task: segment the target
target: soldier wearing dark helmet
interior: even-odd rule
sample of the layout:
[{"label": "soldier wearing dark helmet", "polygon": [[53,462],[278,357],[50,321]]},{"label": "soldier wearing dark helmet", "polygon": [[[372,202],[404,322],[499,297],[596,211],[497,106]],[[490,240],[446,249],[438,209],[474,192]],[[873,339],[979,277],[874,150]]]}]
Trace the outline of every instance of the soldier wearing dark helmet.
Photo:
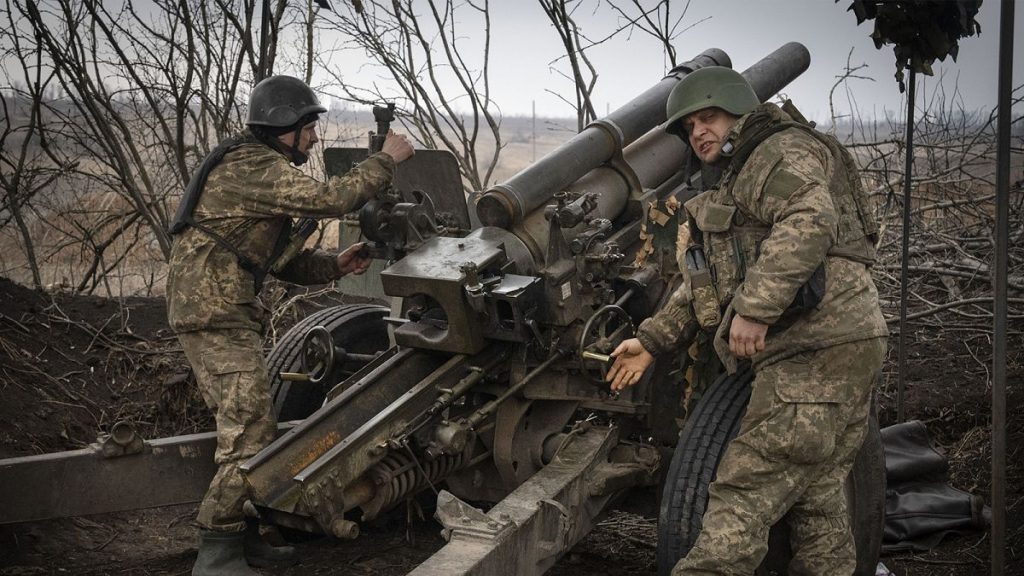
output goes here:
[{"label": "soldier wearing dark helmet", "polygon": [[167,286],[168,316],[194,372],[203,398],[216,416],[218,443],[215,458],[219,468],[198,511],[201,541],[193,576],[255,576],[249,566],[291,560],[295,552],[289,547],[271,547],[261,539],[258,526],[243,515],[243,505],[249,494],[238,466],[271,442],[276,428],[262,348],[264,310],[257,296],[268,272],[287,281],[304,284],[323,284],[347,274],[362,274],[370,261],[360,256],[358,243],[338,254],[306,249],[286,261],[284,248],[289,244],[293,217],[318,218],[338,217],[355,209],[391,183],[396,166],[414,153],[403,136],[389,134],[380,153],[374,154],[342,177],[332,177],[324,184],[294,168],[306,162],[311,147],[317,143],[317,118],[326,111],[307,84],[289,76],[274,76],[257,83],[249,100],[248,131],[220,143],[194,172],[170,230],[173,237]]},{"label": "soldier wearing dark helmet", "polygon": [[857,565],[843,485],[866,432],[872,382],[884,359],[887,331],[870,272],[878,230],[851,156],[834,138],[820,133],[772,104],[762,104],[741,74],[724,67],[708,67],[689,74],[673,89],[667,104],[667,130],[686,140],[699,161],[723,171],[717,185],[686,203],[685,261],[699,263],[684,270],[684,282],[663,308],[640,325],[637,338],[622,343],[608,377],[616,390],[636,383],[656,355],[680,346],[699,327],[713,334],[714,347],[727,369],[734,370],[738,359],[751,359],[755,375],[751,398],[738,433],[720,461],[699,537],[690,552],[676,565],[672,575],[752,575],[767,552],[768,529],[785,516],[789,524],[793,553],[789,575],[851,575]]}]

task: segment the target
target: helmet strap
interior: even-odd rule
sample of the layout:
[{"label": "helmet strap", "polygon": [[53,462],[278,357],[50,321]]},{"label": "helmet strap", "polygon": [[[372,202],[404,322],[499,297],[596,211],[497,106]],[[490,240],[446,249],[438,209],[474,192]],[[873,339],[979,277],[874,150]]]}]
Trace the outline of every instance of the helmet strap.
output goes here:
[{"label": "helmet strap", "polygon": [[300,166],[308,162],[309,156],[300,151],[299,147],[302,131],[305,124],[301,120],[298,124],[296,129],[293,134],[293,143],[288,152],[292,163],[297,166]]}]

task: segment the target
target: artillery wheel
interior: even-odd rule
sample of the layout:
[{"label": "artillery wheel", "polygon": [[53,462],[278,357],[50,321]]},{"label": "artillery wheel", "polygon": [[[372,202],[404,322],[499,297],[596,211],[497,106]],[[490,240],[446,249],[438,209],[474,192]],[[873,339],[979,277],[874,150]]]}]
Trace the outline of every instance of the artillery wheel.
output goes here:
[{"label": "artillery wheel", "polygon": [[[658,532],[657,562],[659,575],[668,575],[676,562],[688,552],[697,539],[708,500],[708,488],[727,445],[736,436],[751,393],[752,372],[749,368],[732,375],[723,375],[711,385],[686,421],[669,468],[662,496]],[[873,399],[868,432],[847,481],[847,502],[854,515],[851,522],[857,547],[857,576],[874,575],[880,551],[884,520],[885,486],[884,456]],[[781,521],[771,529],[768,554],[756,574],[785,574],[790,556],[788,527]]]},{"label": "artillery wheel", "polygon": [[316,383],[287,381],[280,379],[280,372],[300,372],[306,337],[310,330],[322,325],[331,335],[336,345],[354,353],[374,354],[388,347],[388,338],[385,317],[390,312],[387,307],[368,304],[339,305],[310,315],[291,328],[278,342],[267,357],[268,374],[274,413],[279,421],[303,419],[318,409],[322,404],[327,393],[339,377],[358,368],[358,364],[348,362],[331,370],[329,376]]}]

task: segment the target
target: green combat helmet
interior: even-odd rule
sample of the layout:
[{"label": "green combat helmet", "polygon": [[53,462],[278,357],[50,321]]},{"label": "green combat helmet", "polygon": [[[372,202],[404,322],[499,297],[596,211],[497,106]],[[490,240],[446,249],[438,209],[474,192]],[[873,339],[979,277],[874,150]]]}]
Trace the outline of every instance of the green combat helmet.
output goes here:
[{"label": "green combat helmet", "polygon": [[672,89],[666,104],[666,113],[668,120],[665,130],[683,138],[687,137],[681,120],[689,114],[708,107],[717,107],[739,117],[750,112],[760,104],[760,100],[749,84],[740,73],[730,68],[718,66],[711,66],[699,69],[687,75]]}]

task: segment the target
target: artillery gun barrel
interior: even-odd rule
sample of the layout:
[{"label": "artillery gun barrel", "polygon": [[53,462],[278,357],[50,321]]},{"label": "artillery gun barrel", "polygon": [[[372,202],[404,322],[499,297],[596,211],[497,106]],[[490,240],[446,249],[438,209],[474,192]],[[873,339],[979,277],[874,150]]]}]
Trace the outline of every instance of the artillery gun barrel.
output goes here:
[{"label": "artillery gun barrel", "polygon": [[[608,164],[595,167],[576,181],[548,190],[552,193],[562,190],[573,192],[596,192],[599,198],[596,216],[614,220],[623,212],[630,197],[631,186],[638,185],[645,189],[654,188],[675,174],[683,167],[690,152],[688,145],[676,136],[659,129],[651,130],[624,149],[623,154],[625,167]],[[765,101],[794,80],[807,69],[810,63],[810,53],[802,44],[791,42],[782,46],[741,73],[748,80],[761,101]],[[512,229],[537,256],[543,254],[546,249],[548,224],[541,210],[534,210]],[[659,125],[665,121],[666,92],[659,104]],[[622,172],[623,168],[635,175],[636,182],[632,184]],[[532,169],[538,162],[509,181],[515,180]],[[566,231],[567,238],[574,236],[573,231]],[[563,148],[573,143],[571,139]]]},{"label": "artillery gun barrel", "polygon": [[791,42],[782,46],[747,69],[742,74],[749,83],[761,101],[765,102],[806,71],[810,63],[810,54],[806,47],[797,42]]},{"label": "artillery gun barrel", "polygon": [[692,60],[674,68],[663,80],[609,115],[593,123],[555,150],[505,182],[494,186],[485,192],[479,200],[476,209],[481,223],[486,226],[495,226],[507,229],[547,202],[553,195],[595,168],[610,160],[652,128],[666,121],[665,103],[672,88],[689,72],[705,66],[731,66],[731,61],[726,53],[718,49],[708,49]]}]

